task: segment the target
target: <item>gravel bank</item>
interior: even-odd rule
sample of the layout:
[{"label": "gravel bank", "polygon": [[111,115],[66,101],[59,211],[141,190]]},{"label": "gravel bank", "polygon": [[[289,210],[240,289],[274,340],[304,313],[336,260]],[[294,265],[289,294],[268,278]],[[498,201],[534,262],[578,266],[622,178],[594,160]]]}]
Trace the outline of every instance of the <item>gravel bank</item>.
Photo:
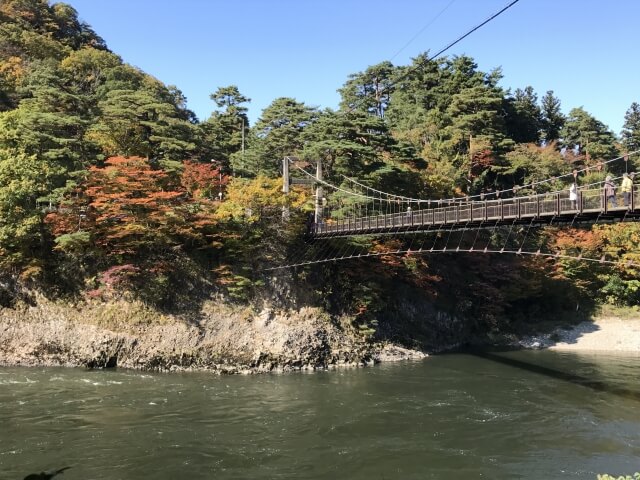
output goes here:
[{"label": "gravel bank", "polygon": [[640,354],[640,318],[630,318],[626,319],[610,316],[596,318],[589,322],[583,322],[570,329],[563,329],[559,328],[548,334],[532,336],[520,341],[519,345],[526,348],[547,348],[555,350],[572,351],[587,351],[620,352]]}]

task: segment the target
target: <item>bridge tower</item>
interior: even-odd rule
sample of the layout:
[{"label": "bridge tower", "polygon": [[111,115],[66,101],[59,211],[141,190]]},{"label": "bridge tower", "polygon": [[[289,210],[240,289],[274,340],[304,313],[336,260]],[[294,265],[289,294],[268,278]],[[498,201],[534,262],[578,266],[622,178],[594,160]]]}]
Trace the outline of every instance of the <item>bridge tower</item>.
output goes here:
[{"label": "bridge tower", "polygon": [[308,178],[290,178],[290,162],[297,161],[297,157],[287,156],[283,158],[283,165],[282,169],[283,175],[283,193],[288,194],[290,190],[290,184],[316,185],[314,216],[314,223],[319,223],[322,217],[323,201],[324,192],[322,187],[323,173],[321,158],[316,160],[316,174],[314,179]]}]

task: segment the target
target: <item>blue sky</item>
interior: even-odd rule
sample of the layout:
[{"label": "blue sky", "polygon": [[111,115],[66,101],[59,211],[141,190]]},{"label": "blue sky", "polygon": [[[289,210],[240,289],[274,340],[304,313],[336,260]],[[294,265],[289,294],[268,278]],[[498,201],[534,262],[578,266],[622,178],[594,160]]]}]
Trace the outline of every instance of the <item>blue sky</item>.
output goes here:
[{"label": "blue sky", "polygon": [[[510,2],[506,0],[139,0],[67,0],[124,61],[137,66],[166,83],[176,85],[187,97],[189,106],[202,121],[209,116],[215,106],[208,96],[219,87],[235,84],[245,96],[250,97],[249,116],[252,124],[275,98],[287,96],[312,106],[336,108],[340,99],[337,91],[351,74],[388,59],[396,65],[408,65],[413,57],[424,51],[436,52]],[[640,17],[640,2],[633,0],[521,0],[516,5],[448,51],[448,55],[470,55],[484,72],[499,66],[503,71],[502,87],[514,89],[531,85],[540,98],[549,89],[560,99],[564,113],[575,107],[582,107],[619,134],[626,111],[633,101],[640,102],[640,39],[637,22]]]}]

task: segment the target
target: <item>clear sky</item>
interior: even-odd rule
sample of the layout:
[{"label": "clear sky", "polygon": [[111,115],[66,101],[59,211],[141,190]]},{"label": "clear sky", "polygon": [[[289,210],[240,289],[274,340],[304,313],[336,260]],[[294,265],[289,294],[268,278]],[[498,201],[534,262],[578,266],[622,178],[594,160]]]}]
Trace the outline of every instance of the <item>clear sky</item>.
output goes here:
[{"label": "clear sky", "polygon": [[[241,93],[250,98],[249,117],[254,123],[265,108],[277,97],[288,96],[312,106],[338,108],[338,90],[350,75],[387,59],[398,65],[409,65],[412,58],[429,49],[433,54],[508,4],[511,0],[66,0],[105,40],[112,51],[167,84],[175,85],[187,96],[189,108],[203,121],[215,107],[208,95],[221,86],[237,85]],[[625,114],[632,102],[640,102],[640,2],[636,0],[520,0],[517,4],[449,50],[448,55],[470,55],[484,72],[500,66],[503,71],[502,87],[513,89],[531,85],[540,98],[549,89],[561,100],[564,113],[580,105],[619,135]]]}]

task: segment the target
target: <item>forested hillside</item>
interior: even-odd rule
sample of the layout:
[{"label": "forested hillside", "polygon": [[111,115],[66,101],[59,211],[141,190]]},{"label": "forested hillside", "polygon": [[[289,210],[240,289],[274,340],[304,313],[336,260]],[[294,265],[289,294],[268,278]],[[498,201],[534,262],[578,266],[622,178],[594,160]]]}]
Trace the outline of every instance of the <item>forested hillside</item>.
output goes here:
[{"label": "forested hillside", "polygon": [[[561,101],[551,90],[540,95],[530,87],[502,88],[500,71],[480,72],[472,57],[458,56],[430,59],[427,51],[403,67],[384,62],[352,75],[339,88],[342,100],[338,111],[315,109],[294,98],[276,98],[252,126],[246,113],[250,99],[234,85],[222,86],[211,94],[213,112],[208,119],[196,119],[181,91],[122,61],[70,6],[41,0],[1,0],[0,11],[0,304],[11,305],[24,289],[38,289],[55,298],[104,298],[134,296],[161,310],[187,308],[199,296],[217,293],[236,303],[273,295],[272,277],[262,269],[283,262],[288,252],[300,248],[307,215],[313,206],[309,188],[297,187],[287,198],[281,194],[280,168],[283,156],[292,155],[311,161],[322,158],[328,179],[338,185],[346,174],[383,191],[429,199],[503,191],[586,166],[594,168],[577,180],[586,184],[625,170],[623,160],[601,169],[600,163],[640,148],[640,104],[631,101],[620,137],[579,105],[562,114]],[[364,331],[375,330],[379,316],[388,314],[407,291],[456,314],[477,317],[479,327],[495,327],[506,319],[527,321],[599,302],[636,305],[640,299],[640,276],[637,268],[623,263],[616,267],[576,261],[454,255],[437,257],[409,256],[352,262],[348,270],[336,265],[310,267],[282,274],[302,292],[299,301],[322,303],[329,309],[351,312]],[[544,231],[533,240],[567,252],[640,262],[640,230],[634,223],[581,230]],[[537,192],[567,187],[559,182],[541,186]],[[638,156],[631,155],[625,168],[635,171]],[[282,206],[293,212],[288,221],[282,220]]]}]

